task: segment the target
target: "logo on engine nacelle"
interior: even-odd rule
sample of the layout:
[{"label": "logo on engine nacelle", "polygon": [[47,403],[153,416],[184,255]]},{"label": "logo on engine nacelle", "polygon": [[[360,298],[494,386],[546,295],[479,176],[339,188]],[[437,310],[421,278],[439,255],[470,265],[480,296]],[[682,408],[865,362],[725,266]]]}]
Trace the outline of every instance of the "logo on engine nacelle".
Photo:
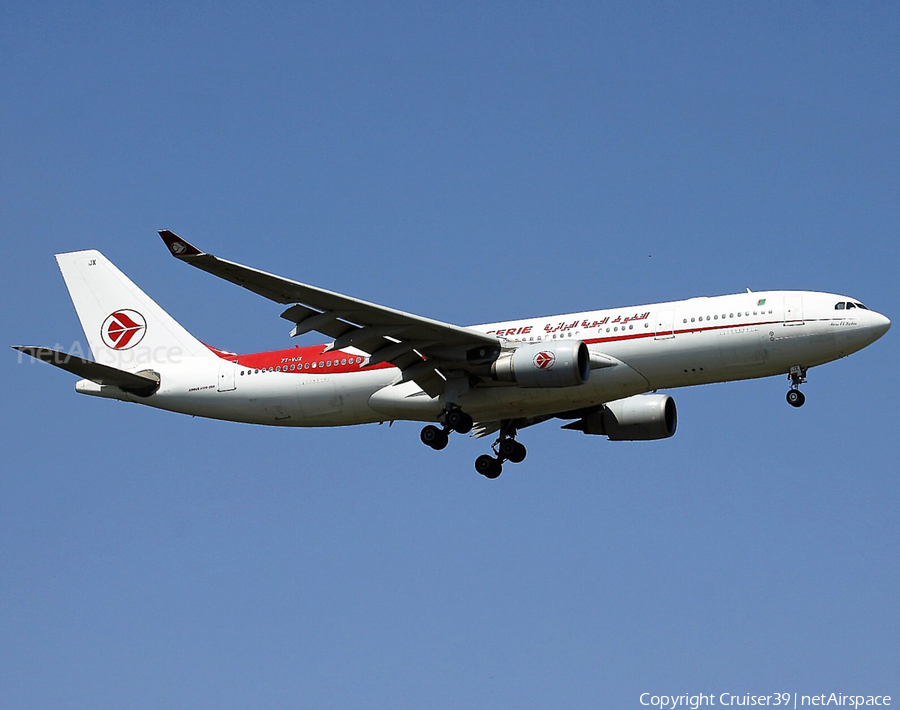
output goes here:
[{"label": "logo on engine nacelle", "polygon": [[554,353],[550,351],[541,351],[534,356],[533,363],[539,370],[548,370],[552,368],[556,361],[556,357]]},{"label": "logo on engine nacelle", "polygon": [[121,309],[111,314],[106,318],[101,327],[101,337],[105,345],[111,349],[120,350],[130,349],[138,344],[146,334],[146,319],[137,311],[130,309]]}]

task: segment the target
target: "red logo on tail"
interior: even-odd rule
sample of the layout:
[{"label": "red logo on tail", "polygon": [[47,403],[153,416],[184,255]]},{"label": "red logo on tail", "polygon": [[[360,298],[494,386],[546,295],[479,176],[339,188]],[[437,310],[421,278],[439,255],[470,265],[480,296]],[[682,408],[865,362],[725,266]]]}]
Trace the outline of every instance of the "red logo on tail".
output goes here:
[{"label": "red logo on tail", "polygon": [[138,344],[146,333],[146,320],[141,314],[134,310],[128,309],[121,309],[111,314],[106,318],[101,327],[101,336],[105,345],[111,349],[120,350],[130,349]]}]

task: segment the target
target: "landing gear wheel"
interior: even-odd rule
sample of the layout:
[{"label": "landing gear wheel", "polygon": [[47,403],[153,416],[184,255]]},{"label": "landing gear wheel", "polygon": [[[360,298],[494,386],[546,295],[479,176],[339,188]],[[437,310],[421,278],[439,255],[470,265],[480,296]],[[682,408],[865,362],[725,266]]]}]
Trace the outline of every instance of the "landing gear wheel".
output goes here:
[{"label": "landing gear wheel", "polygon": [[427,425],[421,430],[420,438],[423,443],[435,450],[439,450],[443,449],[447,446],[449,438],[447,432],[433,425]]},{"label": "landing gear wheel", "polygon": [[527,454],[525,446],[513,439],[505,438],[500,441],[498,448],[500,457],[514,463],[519,463],[524,460]]},{"label": "landing gear wheel", "polygon": [[507,457],[509,461],[515,464],[521,463],[525,458],[527,454],[527,450],[525,446],[518,442],[513,442],[514,446],[513,450]]},{"label": "landing gear wheel", "polygon": [[492,479],[496,479],[502,472],[502,465],[500,460],[486,454],[478,457],[475,462],[476,471],[487,478]]},{"label": "landing gear wheel", "polygon": [[792,389],[787,393],[786,398],[787,402],[793,407],[798,408],[802,406],[805,402],[805,395],[801,391],[796,389]]},{"label": "landing gear wheel", "polygon": [[472,417],[458,408],[448,410],[445,416],[445,422],[448,427],[454,431],[461,434],[466,434],[470,432],[474,423]]}]

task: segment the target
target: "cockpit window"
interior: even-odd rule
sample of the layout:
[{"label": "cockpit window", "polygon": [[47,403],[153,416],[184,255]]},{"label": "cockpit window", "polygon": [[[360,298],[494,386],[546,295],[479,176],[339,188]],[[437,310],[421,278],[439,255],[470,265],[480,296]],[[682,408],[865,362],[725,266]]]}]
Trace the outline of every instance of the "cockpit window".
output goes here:
[{"label": "cockpit window", "polygon": [[856,302],[855,305],[856,307],[861,309],[868,310],[866,306],[858,302]]},{"label": "cockpit window", "polygon": [[848,310],[851,309],[855,309],[856,307],[856,305],[855,304],[851,302],[847,302],[846,306]]},{"label": "cockpit window", "polygon": [[835,310],[844,310],[845,308],[845,302],[838,302],[835,306]]}]

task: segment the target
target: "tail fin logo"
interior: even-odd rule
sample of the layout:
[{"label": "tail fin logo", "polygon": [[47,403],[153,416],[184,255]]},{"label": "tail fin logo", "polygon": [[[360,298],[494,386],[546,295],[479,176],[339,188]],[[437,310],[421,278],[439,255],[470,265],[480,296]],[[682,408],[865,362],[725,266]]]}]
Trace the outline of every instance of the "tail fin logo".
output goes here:
[{"label": "tail fin logo", "polygon": [[101,327],[101,338],[106,346],[115,350],[125,350],[136,346],[143,338],[146,332],[146,319],[137,311],[129,309],[121,309],[109,315],[104,321]]}]

